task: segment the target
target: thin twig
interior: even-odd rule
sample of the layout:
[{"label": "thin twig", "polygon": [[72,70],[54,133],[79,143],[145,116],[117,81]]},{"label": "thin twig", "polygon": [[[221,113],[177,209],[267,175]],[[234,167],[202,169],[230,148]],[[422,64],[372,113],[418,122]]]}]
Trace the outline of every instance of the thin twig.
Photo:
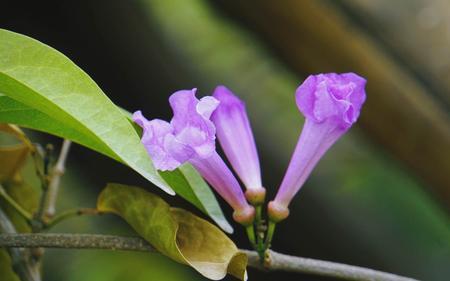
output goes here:
[{"label": "thin twig", "polygon": [[337,278],[347,280],[396,281],[417,281],[417,279],[410,278],[362,267],[333,262],[294,256],[283,254],[270,250],[268,252],[268,257],[266,261],[263,265],[259,262],[259,256],[255,251],[241,250],[242,252],[246,253],[249,259],[249,266],[263,270],[296,272]]},{"label": "thin twig", "polygon": [[62,212],[58,214],[53,218],[47,222],[45,224],[45,228],[48,229],[54,226],[60,222],[72,217],[80,216],[85,215],[98,215],[102,214],[101,212],[96,209],[92,208],[79,208],[77,209],[70,209]]},{"label": "thin twig", "polygon": [[46,217],[50,217],[54,216],[56,203],[57,198],[60,184],[61,178],[64,173],[65,169],[65,163],[67,159],[71,144],[70,140],[64,139],[59,156],[56,163],[51,172],[50,177],[48,188],[46,202],[45,200],[44,212]]},{"label": "thin twig", "polygon": [[23,208],[9,195],[1,184],[0,185],[0,196],[4,198],[7,203],[11,206],[24,218],[29,222],[33,219],[33,218],[32,214],[27,211]]},{"label": "thin twig", "polygon": [[[36,270],[36,268],[31,266],[29,262],[29,254],[23,249],[11,248],[7,248],[9,254],[11,258],[12,264],[14,270],[22,281],[41,281],[40,272]],[[0,207],[0,232],[5,233],[0,235],[17,235],[16,230],[14,226]]]},{"label": "thin twig", "polygon": [[[411,281],[418,280],[392,274],[356,266],[306,258],[291,256],[271,251],[268,252],[268,258],[265,264],[261,265],[259,261],[258,253],[254,251],[242,250],[249,257],[249,266],[263,270],[275,270],[305,273],[338,278],[349,280],[394,281]],[[147,243],[144,239],[137,237],[126,237],[106,235],[76,234],[40,234],[0,234],[0,246],[9,247],[42,247],[57,248],[80,249],[96,249],[125,250],[155,252],[154,248]]]},{"label": "thin twig", "polygon": [[[36,161],[35,166],[37,175],[38,175],[41,182],[41,187],[42,191],[39,202],[37,212],[36,210],[35,217],[36,221],[42,221],[45,217],[46,205],[47,203],[50,180],[49,170],[50,162],[51,155],[53,151],[53,146],[50,144],[48,144],[45,149],[42,161],[42,172],[39,168],[39,161],[35,160]],[[40,226],[33,230],[38,231],[40,230]],[[38,160],[38,157],[34,158]]]},{"label": "thin twig", "polygon": [[[61,177],[63,175],[65,167],[65,163],[70,149],[71,141],[64,139],[59,156],[54,166],[51,168],[51,158],[53,150],[53,145],[46,145],[46,150],[43,156],[43,171],[41,172],[39,168],[38,154],[34,155],[35,164],[37,173],[41,181],[42,192],[37,212],[36,212],[32,226],[33,232],[38,232],[42,231],[46,224],[55,214],[55,208]],[[35,248],[31,250],[32,259],[36,262],[33,264],[37,271],[40,271],[42,259],[44,252],[44,248]]]},{"label": "thin twig", "polygon": [[25,247],[34,248],[38,247],[53,248],[86,249],[124,250],[135,251],[157,251],[143,239],[138,237],[127,237],[110,235],[88,234],[67,234],[45,233],[34,233],[32,234],[0,234],[0,247]]}]

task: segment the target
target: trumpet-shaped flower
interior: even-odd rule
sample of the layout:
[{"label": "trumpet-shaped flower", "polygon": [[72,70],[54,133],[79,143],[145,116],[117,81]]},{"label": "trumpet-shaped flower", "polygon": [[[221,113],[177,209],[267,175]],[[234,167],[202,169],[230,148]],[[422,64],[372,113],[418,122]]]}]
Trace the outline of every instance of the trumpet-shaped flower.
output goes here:
[{"label": "trumpet-shaped flower", "polygon": [[366,80],[354,73],[336,74],[328,74],[310,75],[298,88],[296,92],[296,104],[305,117],[305,122],[300,137],[281,185],[274,200],[269,203],[269,215],[273,221],[279,221],[288,216],[288,205],[294,196],[302,186],[319,160],[325,153],[357,120],[366,97],[365,90]]},{"label": "trumpet-shaped flower", "polygon": [[237,97],[227,88],[223,86],[218,86],[214,92],[213,97],[221,102],[210,118],[214,123],[216,127],[218,139],[229,161],[247,189],[246,195],[250,202],[257,204],[264,202],[265,189],[262,187],[260,167],[256,146],[248,117],[246,111],[244,102]]},{"label": "trumpet-shaped flower", "polygon": [[147,120],[139,110],[133,114],[133,120],[143,128],[142,141],[152,159],[155,166],[158,170],[173,170],[185,162],[190,162],[221,196],[233,207],[235,220],[244,224],[251,223],[254,215],[254,210],[247,202],[238,182],[229,169],[215,150],[215,126],[210,120],[211,115],[220,102],[213,97],[208,96],[199,100],[195,97],[196,89],[191,90],[183,90],[175,92],[169,99],[174,115],[170,123],[159,119]]}]

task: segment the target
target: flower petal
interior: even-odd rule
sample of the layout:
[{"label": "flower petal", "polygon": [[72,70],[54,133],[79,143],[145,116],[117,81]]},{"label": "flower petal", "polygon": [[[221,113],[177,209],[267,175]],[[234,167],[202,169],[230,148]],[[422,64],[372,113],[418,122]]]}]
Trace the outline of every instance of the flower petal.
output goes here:
[{"label": "flower petal", "polygon": [[208,96],[201,98],[196,107],[197,112],[206,119],[210,119],[211,115],[218,106],[219,105],[219,101],[215,98],[211,96]]},{"label": "flower petal", "polygon": [[258,189],[262,188],[261,176],[259,160],[253,135],[245,108],[245,104],[228,89],[223,86],[218,86],[215,90],[213,96],[219,100],[220,104],[213,114],[211,118],[216,126],[217,136],[222,147],[228,159],[244,184],[247,189]]},{"label": "flower petal", "polygon": [[249,220],[253,220],[254,214],[254,210],[247,202],[243,192],[237,180],[217,152],[213,152],[211,156],[205,159],[193,158],[191,161],[192,164],[206,180],[227,203],[234,209],[236,213],[245,214],[249,217],[240,219]]},{"label": "flower petal", "polygon": [[[144,117],[140,111],[138,111],[133,114],[133,120],[143,128],[142,142],[151,157],[156,169],[161,170],[173,170],[183,163],[175,158],[170,151],[166,150],[169,148],[173,149],[173,144],[168,147],[167,141],[169,139],[173,139],[174,137],[172,133],[173,130],[170,124],[164,120],[156,119],[149,121]],[[179,147],[177,151],[180,151]]]},{"label": "flower petal", "polygon": [[336,74],[336,73],[310,75],[298,88],[296,92],[296,100],[299,110],[308,118],[320,123],[326,120],[332,121],[343,128],[347,129],[358,119],[361,107],[364,102],[366,97],[364,88],[366,83],[365,79],[353,73]]},{"label": "flower petal", "polygon": [[217,100],[211,97],[204,98],[200,102],[195,96],[196,89],[191,90],[186,90],[175,92],[169,99],[174,115],[171,124],[174,130],[174,134],[178,141],[191,147],[196,153],[199,158],[208,158],[215,149],[215,125],[209,120],[210,114],[214,111],[218,104]]},{"label": "flower petal", "polygon": [[[281,219],[288,214],[287,207],[294,196],[303,185],[315,166],[330,147],[357,121],[362,105],[366,99],[365,88],[365,79],[353,73],[338,74],[330,73],[309,76],[298,88],[296,92],[296,101],[299,109],[306,118],[303,129],[287,170],[275,199],[270,205],[269,214],[273,219]],[[277,210],[284,211],[276,214]]]}]

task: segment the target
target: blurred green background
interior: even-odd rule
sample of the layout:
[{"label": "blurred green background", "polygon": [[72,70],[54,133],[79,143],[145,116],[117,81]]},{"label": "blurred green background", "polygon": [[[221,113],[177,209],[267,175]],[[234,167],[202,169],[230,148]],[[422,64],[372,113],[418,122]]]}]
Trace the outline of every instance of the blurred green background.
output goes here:
[{"label": "blurred green background", "polygon": [[[294,103],[294,90],[309,73],[354,71],[368,78],[368,100],[358,124],[330,150],[292,204],[291,215],[277,230],[272,248],[285,253],[364,266],[426,280],[450,280],[450,110],[450,2],[442,0],[389,1],[385,0],[293,1],[134,0],[24,1],[3,1],[0,11],[0,27],[31,36],[61,51],[88,73],[115,103],[131,111],[142,109],[149,118],[158,117],[168,119],[171,113],[166,99],[174,90],[198,87],[200,95],[209,95],[217,84],[225,84],[246,101],[262,162],[263,178],[269,198],[273,197],[283,176],[301,128],[302,118]],[[104,251],[48,250],[45,257],[44,280],[96,281],[109,280],[203,280],[192,270],[155,254]],[[58,204],[58,211],[77,206],[93,207],[100,190],[110,181],[142,186],[162,196],[172,204],[193,210],[185,201],[165,195],[129,169],[87,149],[73,145]],[[134,234],[127,225],[114,216],[75,218],[58,226],[56,232]],[[326,278],[279,272],[261,272],[249,269],[249,280],[331,280]],[[35,141],[60,145],[62,140],[33,132],[31,136]],[[237,227],[232,237],[241,248],[249,248],[243,231]],[[232,213],[221,201],[228,216]]]}]

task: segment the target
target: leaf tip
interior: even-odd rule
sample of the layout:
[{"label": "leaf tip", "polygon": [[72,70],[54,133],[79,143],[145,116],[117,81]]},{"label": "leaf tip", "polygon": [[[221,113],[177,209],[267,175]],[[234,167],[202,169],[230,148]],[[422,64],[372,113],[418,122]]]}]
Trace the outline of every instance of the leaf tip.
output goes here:
[{"label": "leaf tip", "polygon": [[216,221],[216,222],[220,227],[223,231],[229,234],[233,234],[234,233],[234,229],[233,228],[227,221],[222,221],[223,220],[219,221]]}]

